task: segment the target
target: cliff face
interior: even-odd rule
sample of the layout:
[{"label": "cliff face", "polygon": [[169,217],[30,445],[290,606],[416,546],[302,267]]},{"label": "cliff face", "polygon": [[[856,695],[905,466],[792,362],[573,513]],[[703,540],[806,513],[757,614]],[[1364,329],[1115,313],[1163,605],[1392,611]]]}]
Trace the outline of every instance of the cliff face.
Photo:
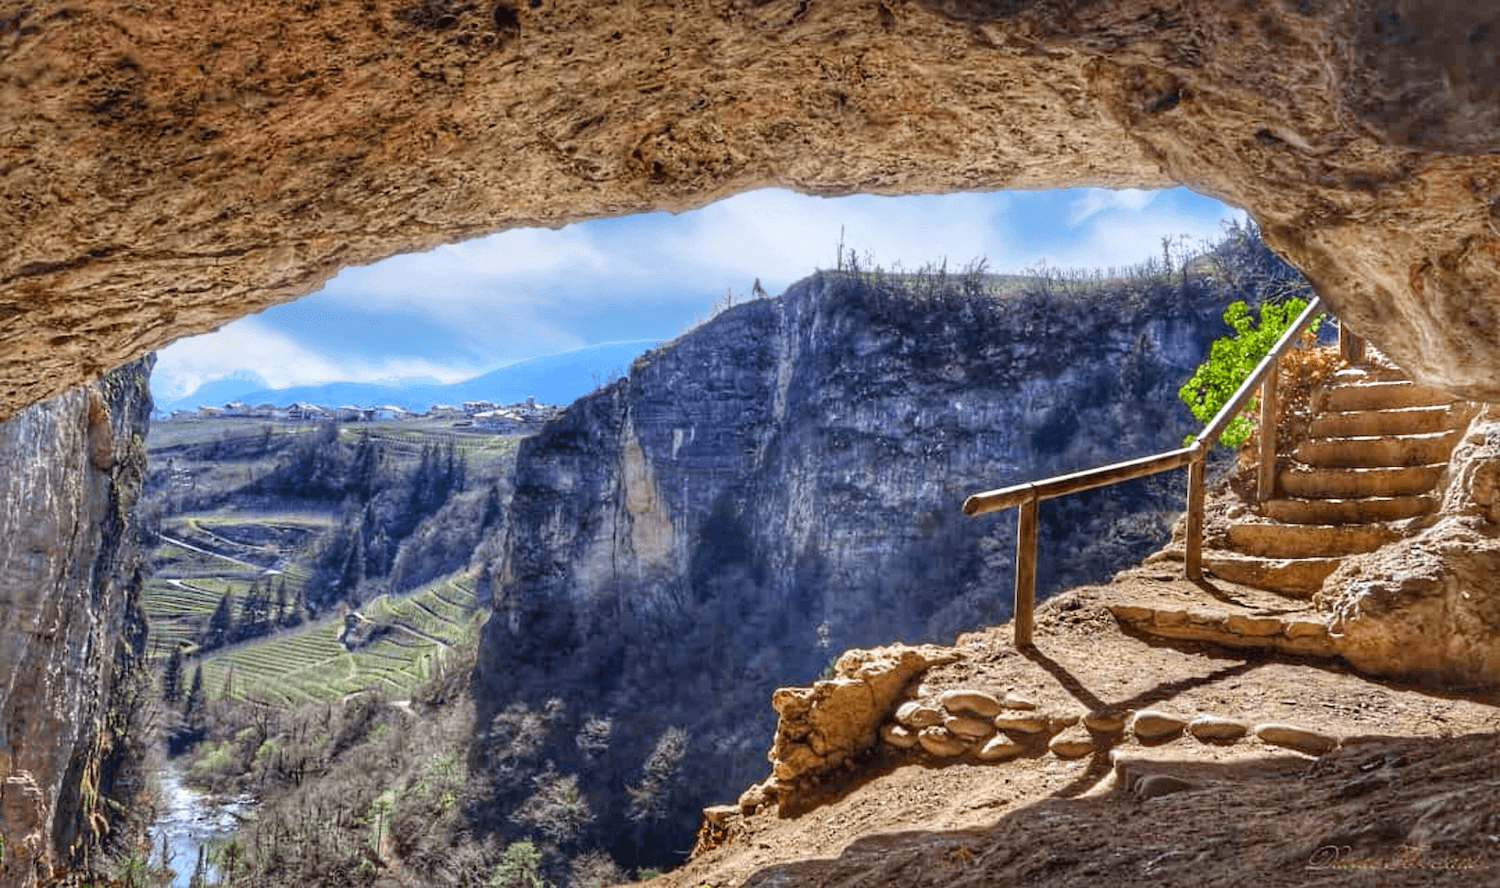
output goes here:
[{"label": "cliff face", "polygon": [[775,185],[821,194],[898,194],[1001,188],[1190,186],[1250,210],[1279,249],[1313,278],[1338,314],[1423,380],[1475,398],[1500,398],[1500,228],[1500,141],[1495,124],[1500,30],[1492,3],[1387,0],[1039,2],[1035,0],[714,0],[603,4],[587,0],[260,0],[120,4],[114,0],[35,0],[0,11],[0,225],[12,235],[0,247],[0,418],[175,339],[312,291],[341,267],[511,227],[697,206],[739,191]]},{"label": "cliff face", "polygon": [[[661,817],[636,826],[635,852],[685,847],[703,804],[730,797],[762,773],[774,717],[765,704],[774,687],[811,680],[839,650],[891,640],[947,639],[959,629],[1003,620],[1010,613],[1014,517],[965,518],[958,507],[969,492],[1177,446],[1194,424],[1174,393],[1223,327],[1220,298],[1172,287],[1127,295],[977,297],[952,290],[929,297],[822,273],[777,296],[740,306],[638,361],[628,377],[584,399],[520,448],[503,557],[495,567],[494,613],[483,630],[476,684],[480,730],[494,734],[507,705],[557,697],[547,755],[563,770],[580,769],[603,837],[632,810],[619,785],[639,780],[653,741],[672,725],[687,728],[689,754]],[[1181,503],[1165,482],[1147,483],[1049,503],[1043,507],[1043,588],[1105,576],[1156,546]],[[592,715],[613,720],[612,746],[603,758],[576,755],[570,733]]]},{"label": "cliff face", "polygon": [[147,384],[150,358],[120,369],[91,384],[30,407],[0,425],[0,836],[4,843],[0,884],[27,886],[59,869],[86,866],[112,824],[110,799],[128,801],[133,792],[130,755],[133,668],[145,642],[145,623],[137,608],[139,556],[130,515],[144,467],[150,404]]}]

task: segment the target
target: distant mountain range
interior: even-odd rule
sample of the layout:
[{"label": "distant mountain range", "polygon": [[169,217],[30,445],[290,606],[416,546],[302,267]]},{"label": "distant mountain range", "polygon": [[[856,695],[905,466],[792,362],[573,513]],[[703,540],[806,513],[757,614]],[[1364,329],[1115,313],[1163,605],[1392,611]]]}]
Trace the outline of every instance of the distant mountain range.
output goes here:
[{"label": "distant mountain range", "polygon": [[268,402],[283,407],[299,401],[332,407],[349,404],[362,406],[391,405],[422,412],[434,404],[458,404],[471,400],[487,400],[502,404],[521,402],[530,397],[540,403],[568,404],[599,386],[613,374],[624,375],[633,359],[660,343],[654,339],[604,343],[515,363],[464,381],[445,384],[429,378],[400,380],[392,383],[362,383],[342,382],[277,389],[267,388],[263,379],[251,374],[210,381],[183,398],[155,403],[159,413],[222,405],[230,401],[242,401],[253,406]]}]

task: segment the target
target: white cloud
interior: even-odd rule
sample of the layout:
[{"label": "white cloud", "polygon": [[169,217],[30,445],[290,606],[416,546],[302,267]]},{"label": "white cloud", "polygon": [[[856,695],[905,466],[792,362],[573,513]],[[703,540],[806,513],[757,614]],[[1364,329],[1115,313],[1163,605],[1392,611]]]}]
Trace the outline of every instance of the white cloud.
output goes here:
[{"label": "white cloud", "polygon": [[330,304],[366,311],[410,311],[415,297],[421,298],[424,312],[456,319],[468,318],[476,311],[492,310],[498,300],[523,303],[536,300],[518,282],[572,274],[586,276],[605,273],[614,258],[597,247],[593,233],[585,226],[575,225],[562,229],[515,229],[462,243],[441,246],[427,252],[398,255],[372,265],[345,269],[325,286],[319,295]]},{"label": "white cloud", "polygon": [[1081,196],[1074,200],[1069,208],[1068,225],[1075,226],[1101,212],[1116,210],[1137,213],[1146,208],[1157,196],[1160,192],[1147,190],[1129,189],[1116,190],[1089,188],[1082,190]]},{"label": "white cloud", "polygon": [[966,194],[895,199],[867,196],[823,200],[780,190],[763,190],[734,196],[691,213],[674,216],[663,214],[572,225],[559,230],[518,229],[342,272],[315,296],[329,305],[364,311],[410,311],[415,301],[426,315],[466,326],[493,317],[498,309],[509,315],[547,319],[562,302],[596,302],[602,293],[617,299],[634,289],[641,298],[660,299],[669,292],[697,291],[715,295],[727,284],[744,288],[758,276],[769,289],[784,287],[822,267],[834,266],[841,229],[845,245],[888,266],[898,261],[910,268],[945,257],[961,262],[985,252],[990,232],[983,220],[993,214],[1004,195]]},{"label": "white cloud", "polygon": [[476,369],[399,356],[372,356],[368,361],[334,361],[267,325],[261,318],[252,317],[233,322],[213,334],[183,339],[160,351],[153,373],[153,390],[165,401],[185,396],[204,383],[240,373],[255,373],[273,388],[341,381],[363,382],[427,376],[449,383],[475,375]]},{"label": "white cloud", "polygon": [[864,195],[822,200],[778,189],[740,194],[688,214],[658,213],[577,224],[559,229],[519,229],[344,271],[297,309],[239,321],[210,336],[178,343],[160,353],[157,390],[170,395],[240,370],[256,372],[274,386],[420,375],[452,380],[519,360],[612,339],[672,336],[728,288],[745,294],[756,277],[773,294],[817,269],[833,267],[841,229],[844,246],[884,266],[914,268],[946,258],[956,266],[983,255],[995,271],[1020,271],[1044,260],[1056,267],[1128,266],[1160,254],[1162,236],[1185,236],[1191,241],[1217,239],[1220,215],[1243,218],[1243,213],[1183,192],[1085,190],[1064,192],[972,193],[894,198]]},{"label": "white cloud", "polygon": [[845,247],[888,267],[898,262],[909,268],[946,258],[961,262],[986,252],[989,231],[984,221],[995,211],[999,195],[961,194],[900,199],[866,196],[832,199],[811,198],[784,191],[760,191],[734,197],[705,208],[696,216],[690,229],[672,240],[674,251],[702,266],[748,278],[758,276],[784,286],[818,269],[835,266],[841,233]]},{"label": "white cloud", "polygon": [[[1101,268],[1130,266],[1162,254],[1162,237],[1185,238],[1191,248],[1196,249],[1201,243],[1217,241],[1223,234],[1220,220],[1193,216],[1169,210],[1157,210],[1139,214],[1108,214],[1097,217],[1063,250],[1048,258],[1051,264],[1062,267]],[[1243,220],[1244,213],[1230,210],[1225,217]]]}]

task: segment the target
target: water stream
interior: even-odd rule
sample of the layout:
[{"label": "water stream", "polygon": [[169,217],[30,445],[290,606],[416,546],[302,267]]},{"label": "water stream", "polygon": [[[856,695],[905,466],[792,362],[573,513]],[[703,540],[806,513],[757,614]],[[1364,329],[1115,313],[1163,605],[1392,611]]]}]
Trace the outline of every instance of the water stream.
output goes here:
[{"label": "water stream", "polygon": [[[197,861],[199,845],[207,845],[211,852],[214,844],[233,835],[241,819],[252,808],[254,800],[246,795],[227,800],[218,799],[185,785],[176,764],[169,761],[160,772],[161,796],[164,806],[163,812],[152,825],[149,832],[152,843],[152,866],[162,865],[163,844],[165,840],[167,863],[176,873],[171,883],[172,888],[188,888]],[[218,873],[210,860],[206,876],[212,881],[217,879]]]}]

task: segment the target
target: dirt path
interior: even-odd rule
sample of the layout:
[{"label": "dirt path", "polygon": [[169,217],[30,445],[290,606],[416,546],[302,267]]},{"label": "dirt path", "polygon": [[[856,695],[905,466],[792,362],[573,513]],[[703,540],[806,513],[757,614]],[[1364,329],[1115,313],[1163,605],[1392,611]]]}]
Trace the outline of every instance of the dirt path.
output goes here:
[{"label": "dirt path", "polygon": [[1097,888],[1099,883],[1207,888],[1247,885],[1500,885],[1500,714],[1492,700],[1361,678],[1336,660],[1300,658],[1269,652],[1238,652],[1199,642],[1155,643],[1125,633],[1106,607],[1147,591],[1126,574],[1113,585],[1074,589],[1039,608],[1035,651],[1017,652],[1004,626],[959,637],[962,661],[930,670],[919,692],[972,688],[1027,697],[1042,714],[1065,717],[1099,710],[1136,711],[1149,708],[1180,716],[1213,715],[1244,724],[1283,723],[1335,738],[1341,745],[1319,758],[1249,737],[1226,744],[1202,742],[1181,732],[1148,746],[1130,736],[1096,740],[1092,752],[1070,761],[1040,747],[1003,764],[941,759],[882,746],[853,773],[823,787],[798,810],[776,809],[730,820],[721,843],[656,883],[674,888],[745,886],[978,886],[1032,884]]},{"label": "dirt path", "polygon": [[211,551],[181,539],[169,536],[163,533],[158,534],[160,542],[175,546],[201,554],[222,559],[254,571],[260,572],[268,576],[280,575],[280,570],[270,569],[217,552]]}]

